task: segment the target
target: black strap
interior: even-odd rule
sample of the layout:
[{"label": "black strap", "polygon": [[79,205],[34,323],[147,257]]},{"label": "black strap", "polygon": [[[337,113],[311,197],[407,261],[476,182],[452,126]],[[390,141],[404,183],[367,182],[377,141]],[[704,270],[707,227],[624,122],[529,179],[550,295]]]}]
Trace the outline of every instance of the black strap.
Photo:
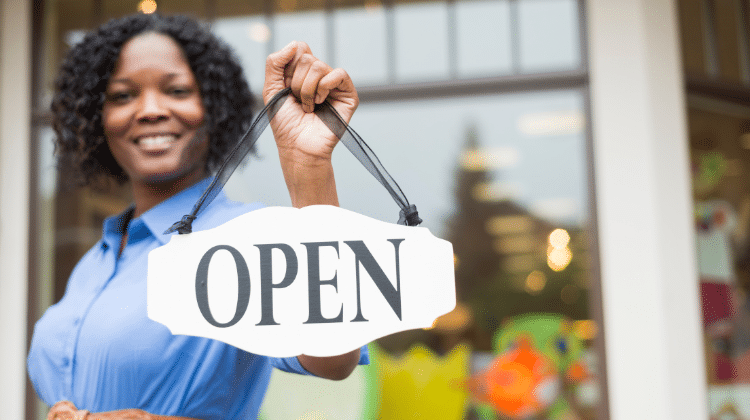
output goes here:
[{"label": "black strap", "polygon": [[[417,226],[422,222],[415,205],[409,203],[406,197],[396,182],[385,169],[375,154],[359,135],[349,126],[332,106],[327,101],[315,106],[315,112],[327,126],[370,173],[383,185],[400,208],[398,224],[410,226]],[[190,233],[192,229],[192,223],[203,209],[213,200],[254,145],[262,133],[284,103],[284,99],[290,94],[291,88],[285,88],[276,94],[267,104],[238,143],[230,152],[211,183],[195,204],[191,212],[166,230],[165,235],[176,231],[182,234]]]}]

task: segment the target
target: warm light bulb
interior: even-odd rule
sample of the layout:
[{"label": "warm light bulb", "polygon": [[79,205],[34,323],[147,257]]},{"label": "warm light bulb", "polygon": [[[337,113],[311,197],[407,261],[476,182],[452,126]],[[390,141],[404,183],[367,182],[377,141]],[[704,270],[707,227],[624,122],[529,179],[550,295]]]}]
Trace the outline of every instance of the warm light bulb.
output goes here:
[{"label": "warm light bulb", "polygon": [[551,247],[548,249],[547,260],[548,265],[552,270],[560,272],[568,266],[572,259],[572,251],[567,247],[561,248],[557,248]]},{"label": "warm light bulb", "polygon": [[550,233],[549,238],[549,242],[552,247],[557,248],[564,248],[569,244],[570,240],[570,236],[566,230],[562,229],[556,229]]},{"label": "warm light bulb", "polygon": [[141,0],[137,8],[138,11],[145,14],[149,14],[154,13],[157,9],[157,4],[155,0]]}]

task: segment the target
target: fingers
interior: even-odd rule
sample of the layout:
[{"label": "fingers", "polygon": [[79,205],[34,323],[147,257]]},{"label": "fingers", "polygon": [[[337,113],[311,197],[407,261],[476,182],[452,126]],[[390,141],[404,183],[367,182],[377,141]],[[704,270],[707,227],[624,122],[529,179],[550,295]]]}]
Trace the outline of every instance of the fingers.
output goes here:
[{"label": "fingers", "polygon": [[342,93],[346,94],[349,98],[354,100],[355,104],[355,109],[358,102],[358,98],[355,87],[350,77],[346,71],[340,68],[338,68],[331,71],[324,77],[321,80],[318,87],[318,94],[322,96],[321,103],[328,96],[330,92],[335,90]]},{"label": "fingers", "polygon": [[[356,91],[349,75],[342,69],[332,69],[329,65],[309,54],[303,54],[296,63],[295,70],[291,77],[290,87],[294,96],[299,99],[304,112],[309,113],[313,112],[315,105],[324,102],[332,92],[343,93],[343,95],[338,95],[333,99],[345,101],[353,113],[358,103]],[[353,107],[349,106],[354,103]]]},{"label": "fingers", "polygon": [[[335,99],[343,102],[347,109],[344,113],[353,113],[357,106],[358,102],[356,91],[349,75],[342,69],[333,69],[325,63],[314,56],[306,43],[296,41],[289,44],[281,50],[268,56],[266,67],[266,81],[263,94],[265,104],[279,91],[286,87],[290,87],[294,96],[299,100],[302,110],[307,113],[313,112],[315,104],[321,104],[333,92],[337,93]],[[343,111],[337,107],[338,112]]]},{"label": "fingers", "polygon": [[265,81],[263,89],[263,95],[264,103],[266,103],[279,91],[286,87],[285,76],[287,72],[287,66],[291,64],[296,55],[300,46],[296,41],[289,44],[282,49],[268,56],[266,63]]},{"label": "fingers", "polygon": [[301,64],[303,72],[305,68],[304,64],[309,64],[311,59],[317,60],[312,54],[310,47],[304,42],[298,41],[294,41],[290,44],[296,45],[296,50],[291,60],[287,64],[284,69],[284,87],[291,87],[290,83]]},{"label": "fingers", "polygon": [[299,65],[291,83],[291,89],[295,96],[299,98],[302,105],[303,111],[309,113],[314,111],[314,107],[316,103],[322,103],[325,99],[328,93],[320,94],[319,83],[325,76],[331,72],[330,66],[308,54],[301,58],[306,61]]}]

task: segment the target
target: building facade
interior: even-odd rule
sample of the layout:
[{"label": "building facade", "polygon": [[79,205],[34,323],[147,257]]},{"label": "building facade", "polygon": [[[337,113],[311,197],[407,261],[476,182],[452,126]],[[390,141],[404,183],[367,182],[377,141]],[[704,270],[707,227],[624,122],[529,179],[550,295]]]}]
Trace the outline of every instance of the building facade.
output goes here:
[{"label": "building facade", "polygon": [[[457,418],[512,418],[515,398],[448,383],[480,383],[526,339],[533,353],[552,364],[560,391],[534,408],[537,418],[624,419],[704,419],[736,412],[738,418],[750,418],[743,410],[745,330],[745,231],[750,225],[750,196],[741,182],[750,163],[748,4],[745,0],[598,0],[294,1],[243,2],[234,0],[144,1],[0,0],[0,335],[2,339],[0,402],[8,418],[44,418],[46,411],[27,380],[25,359],[33,323],[64,294],[67,277],[81,254],[98,240],[103,218],[121,211],[130,202],[127,187],[103,193],[65,187],[65,173],[55,171],[49,106],[56,69],[64,53],[90,29],[111,18],[137,12],[188,13],[203,20],[235,49],[255,93],[261,90],[265,56],[294,39],[306,40],[318,57],[351,73],[363,101],[351,125],[365,138],[426,220],[425,227],[454,244],[458,307],[428,329],[388,336],[375,343],[376,366],[354,375],[343,389],[330,389],[293,407],[278,402],[276,388],[293,389],[295,381],[276,374],[262,411],[267,418],[409,418],[417,410]],[[259,153],[225,188],[233,199],[288,206],[289,202],[270,138],[259,140]],[[381,220],[392,220],[395,206],[354,160],[341,151],[334,159],[342,206]],[[334,412],[323,395],[354,391],[347,413]],[[428,370],[436,387],[427,389],[406,379]]]}]

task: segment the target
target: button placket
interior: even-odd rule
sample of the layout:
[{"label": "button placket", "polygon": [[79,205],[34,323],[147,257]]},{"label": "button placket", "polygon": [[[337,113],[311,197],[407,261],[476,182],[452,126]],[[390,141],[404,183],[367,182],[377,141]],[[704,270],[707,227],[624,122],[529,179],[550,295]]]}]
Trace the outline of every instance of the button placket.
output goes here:
[{"label": "button placket", "polygon": [[74,327],[66,351],[66,356],[64,359],[65,366],[67,373],[67,386],[68,394],[72,399],[73,391],[74,370],[77,354],[77,348],[83,323],[87,315],[94,303],[101,295],[106,287],[117,274],[118,263],[118,259],[114,256],[111,248],[107,246],[102,248],[102,267],[113,267],[112,273],[108,276],[104,282],[95,282],[96,285],[90,289],[86,295],[87,302],[81,305],[82,310],[75,317],[73,321]]}]

